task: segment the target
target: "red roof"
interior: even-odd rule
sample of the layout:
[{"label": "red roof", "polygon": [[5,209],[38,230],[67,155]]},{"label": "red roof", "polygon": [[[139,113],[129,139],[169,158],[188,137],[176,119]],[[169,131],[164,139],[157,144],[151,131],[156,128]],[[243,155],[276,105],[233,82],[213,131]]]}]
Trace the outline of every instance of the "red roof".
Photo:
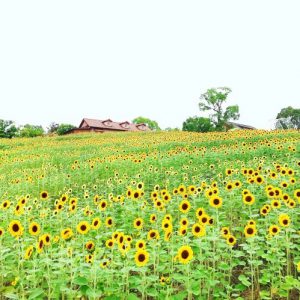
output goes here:
[{"label": "red roof", "polygon": [[145,124],[137,124],[129,123],[128,121],[120,122],[115,122],[110,119],[102,120],[84,118],[81,122],[79,126],[79,128],[92,128],[103,129],[121,131],[150,131],[149,127]]}]

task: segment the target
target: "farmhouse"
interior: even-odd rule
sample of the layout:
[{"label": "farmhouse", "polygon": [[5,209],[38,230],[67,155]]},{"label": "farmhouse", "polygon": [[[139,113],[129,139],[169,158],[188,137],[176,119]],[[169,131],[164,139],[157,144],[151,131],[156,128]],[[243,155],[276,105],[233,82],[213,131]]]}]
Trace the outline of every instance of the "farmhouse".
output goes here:
[{"label": "farmhouse", "polygon": [[131,131],[138,132],[138,131],[143,132],[150,131],[149,127],[145,124],[144,123],[138,124],[134,124],[127,121],[121,122],[115,122],[110,119],[102,120],[84,118],[81,122],[78,128],[74,128],[67,133],[76,133],[95,132],[99,133],[110,132],[133,132]]}]

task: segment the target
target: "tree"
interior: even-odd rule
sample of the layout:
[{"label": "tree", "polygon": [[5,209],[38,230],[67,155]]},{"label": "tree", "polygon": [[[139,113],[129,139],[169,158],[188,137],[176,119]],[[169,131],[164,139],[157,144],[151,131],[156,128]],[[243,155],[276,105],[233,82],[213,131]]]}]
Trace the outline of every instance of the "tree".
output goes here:
[{"label": "tree", "polygon": [[76,128],[76,127],[70,124],[60,124],[57,129],[56,131],[58,135],[63,135],[69,131],[74,128]]},{"label": "tree", "polygon": [[7,120],[9,121],[0,119],[0,138],[11,138],[15,136],[16,136],[17,130],[17,129],[13,121]]},{"label": "tree", "polygon": [[289,106],[288,107],[281,109],[281,110],[277,115],[276,119],[277,119],[275,126],[276,128],[281,129],[300,129],[300,109],[294,109],[293,107]]},{"label": "tree", "polygon": [[33,125],[27,124],[20,128],[19,129],[19,136],[22,137],[33,137],[42,136],[44,134],[44,130],[42,126],[37,125]]},{"label": "tree", "polygon": [[190,117],[183,123],[183,127],[182,129],[183,131],[202,132],[208,132],[213,130],[214,129],[214,125],[213,124],[209,118],[199,117],[193,116],[195,117]]},{"label": "tree", "polygon": [[229,106],[224,109],[223,106],[226,101],[228,96],[231,91],[231,89],[227,87],[221,87],[209,89],[203,94],[200,97],[199,109],[202,111],[210,111],[211,113],[210,118],[214,125],[216,130],[220,131],[224,130],[224,126],[230,119],[237,120],[239,117],[239,109],[238,105]]},{"label": "tree", "polygon": [[47,128],[47,132],[50,133],[55,133],[57,130],[59,126],[60,125],[54,122],[52,122],[52,124],[51,122]]},{"label": "tree", "polygon": [[147,119],[149,118],[141,117],[141,116],[136,118],[132,121],[134,124],[138,124],[143,123],[147,125],[151,130],[156,130],[154,131],[161,130],[157,122],[153,120]]}]

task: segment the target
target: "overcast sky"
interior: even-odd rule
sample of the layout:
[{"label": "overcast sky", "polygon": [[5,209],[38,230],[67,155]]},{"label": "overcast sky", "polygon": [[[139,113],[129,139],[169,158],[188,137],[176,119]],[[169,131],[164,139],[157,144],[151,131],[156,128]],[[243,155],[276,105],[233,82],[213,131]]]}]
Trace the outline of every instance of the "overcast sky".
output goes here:
[{"label": "overcast sky", "polygon": [[9,119],[21,124],[27,123],[46,126],[53,121],[78,125],[83,117],[103,119],[110,118],[116,121],[131,120],[140,115],[156,120],[163,127],[180,127],[188,116],[203,115],[198,109],[199,95],[212,87],[227,86],[232,89],[228,104],[239,104],[241,116],[239,122],[261,128],[271,128],[280,109],[289,105],[300,108],[300,0],[255,0],[243,1],[239,0],[175,1],[158,0],[82,1],[28,1],[3,1],[0,5],[0,119]]}]

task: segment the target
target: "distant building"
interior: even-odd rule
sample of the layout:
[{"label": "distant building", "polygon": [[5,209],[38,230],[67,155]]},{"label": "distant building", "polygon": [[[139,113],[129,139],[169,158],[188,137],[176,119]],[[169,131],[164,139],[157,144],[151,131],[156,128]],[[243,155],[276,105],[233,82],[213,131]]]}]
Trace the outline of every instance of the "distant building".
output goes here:
[{"label": "distant building", "polygon": [[99,133],[110,132],[144,132],[151,131],[147,125],[143,123],[141,124],[134,124],[127,121],[121,122],[115,122],[110,119],[102,120],[84,118],[81,122],[78,128],[74,128],[67,133],[76,133],[95,132]]},{"label": "distant building", "polygon": [[225,124],[226,130],[233,129],[240,129],[255,130],[256,128],[251,126],[237,123],[233,122],[228,122]]}]

